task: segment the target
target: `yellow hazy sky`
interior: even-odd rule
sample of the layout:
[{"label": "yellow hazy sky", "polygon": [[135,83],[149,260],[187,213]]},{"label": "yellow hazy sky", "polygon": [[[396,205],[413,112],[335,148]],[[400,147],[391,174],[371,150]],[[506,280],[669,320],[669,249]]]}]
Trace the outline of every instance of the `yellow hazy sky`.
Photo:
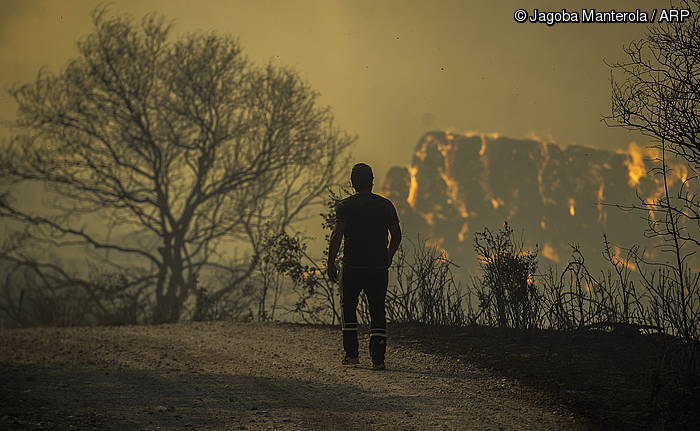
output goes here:
[{"label": "yellow hazy sky", "polygon": [[[128,13],[138,19],[147,12],[159,12],[175,23],[175,34],[212,30],[237,36],[247,54],[258,63],[271,59],[296,68],[321,95],[321,102],[332,107],[339,124],[359,137],[353,152],[356,159],[372,164],[379,179],[391,165],[408,164],[417,139],[429,129],[480,130],[518,138],[533,134],[549,138],[562,145],[578,144],[604,148],[618,148],[639,136],[623,130],[607,128],[599,119],[610,111],[610,70],[602,60],[623,60],[623,45],[643,35],[647,24],[559,24],[551,27],[541,24],[518,24],[512,19],[515,8],[552,10],[589,8],[627,10],[667,6],[666,1],[468,1],[428,0],[281,1],[259,0],[197,1],[175,0],[126,0],[110,2],[112,14]],[[32,80],[41,66],[57,72],[76,53],[75,42],[91,31],[90,11],[101,2],[86,0],[0,0],[0,118],[11,119],[16,106],[3,89],[12,84]]]}]

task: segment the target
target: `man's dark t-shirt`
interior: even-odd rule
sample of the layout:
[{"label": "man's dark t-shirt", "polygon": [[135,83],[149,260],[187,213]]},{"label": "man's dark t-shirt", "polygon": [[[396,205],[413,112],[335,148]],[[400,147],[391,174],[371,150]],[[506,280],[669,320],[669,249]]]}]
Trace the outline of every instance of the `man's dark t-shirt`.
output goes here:
[{"label": "man's dark t-shirt", "polygon": [[358,193],[339,202],[336,206],[336,221],[345,222],[344,239],[344,252],[343,261],[347,267],[384,268],[388,266],[387,248],[388,244],[388,227],[399,222],[395,207],[389,200],[373,193]]}]

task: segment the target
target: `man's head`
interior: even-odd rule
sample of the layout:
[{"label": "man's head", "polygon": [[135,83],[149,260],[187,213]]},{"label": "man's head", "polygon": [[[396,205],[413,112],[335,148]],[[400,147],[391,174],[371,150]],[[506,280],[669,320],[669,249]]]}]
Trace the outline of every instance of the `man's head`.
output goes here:
[{"label": "man's head", "polygon": [[351,182],[354,189],[358,192],[369,192],[372,190],[373,182],[373,174],[372,170],[370,166],[364,163],[358,163],[353,166],[351,174]]}]

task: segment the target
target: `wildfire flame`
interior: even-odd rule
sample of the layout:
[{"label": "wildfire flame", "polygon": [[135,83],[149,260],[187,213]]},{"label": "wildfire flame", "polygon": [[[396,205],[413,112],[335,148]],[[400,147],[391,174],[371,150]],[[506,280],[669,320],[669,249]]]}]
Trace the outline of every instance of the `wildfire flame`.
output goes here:
[{"label": "wildfire flame", "polygon": [[549,243],[545,243],[542,250],[542,255],[549,260],[555,263],[560,263],[560,259],[557,252],[556,251]]},{"label": "wildfire flame", "polygon": [[545,195],[545,187],[543,178],[544,176],[545,169],[549,163],[550,157],[549,152],[548,145],[542,141],[536,140],[539,144],[540,153],[542,161],[539,165],[537,175],[538,187],[538,191],[543,203],[546,204],[553,204],[556,202]]},{"label": "wildfire flame", "polygon": [[632,141],[628,144],[628,149],[627,153],[629,158],[625,161],[628,171],[628,183],[630,187],[635,187],[639,182],[642,177],[646,176],[647,171],[644,159],[644,153],[643,148],[639,146],[636,142]]},{"label": "wildfire flame", "polygon": [[455,147],[453,143],[451,142],[455,139],[453,135],[447,135],[448,143],[440,142],[439,142],[437,146],[438,150],[445,159],[447,159],[447,158],[454,149]]},{"label": "wildfire flame", "polygon": [[467,222],[464,222],[461,229],[457,235],[459,242],[464,242],[466,237],[466,235],[468,232],[469,231]]},{"label": "wildfire flame", "polygon": [[445,259],[449,259],[449,254],[447,250],[442,247],[444,240],[443,238],[438,238],[440,239],[434,240],[431,239],[425,240],[424,244],[426,247],[433,248],[440,253],[441,257]]},{"label": "wildfire flame", "polygon": [[451,177],[445,172],[441,172],[440,175],[444,182],[447,188],[448,198],[448,204],[456,205],[459,211],[462,218],[466,218],[470,215],[467,210],[466,205],[460,197],[459,194],[459,186],[458,182]]},{"label": "wildfire flame", "polygon": [[415,157],[421,160],[422,162],[427,156],[427,150],[429,146],[429,145],[434,139],[432,135],[426,135],[421,143],[419,147],[415,152]]},{"label": "wildfire flame", "polygon": [[[495,147],[488,147],[499,143],[488,140],[500,138],[497,133],[487,134],[471,130],[461,134],[448,131],[444,134],[432,133],[427,134],[416,150],[414,164],[408,168],[410,182],[406,202],[415,211],[420,203],[421,210],[414,213],[424,219],[427,224],[434,227],[447,217],[454,217],[456,211],[462,216],[462,224],[455,238],[461,243],[467,240],[469,229],[466,219],[478,217],[474,209],[483,205],[498,209],[505,206],[508,211],[508,220],[516,214],[519,201],[518,188],[514,187],[508,192],[499,191],[509,202],[506,207],[503,199],[497,196],[492,187],[491,156]],[[539,157],[536,151],[529,150],[528,155],[536,164],[539,196],[543,205],[556,205],[562,212],[567,210],[571,217],[576,216],[576,204],[582,205],[578,217],[587,216],[590,204],[595,203],[597,214],[597,224],[607,224],[612,214],[607,214],[604,202],[606,197],[614,200],[619,192],[614,184],[605,184],[612,173],[607,171],[618,168],[623,163],[628,187],[638,188],[653,218],[658,217],[652,209],[665,192],[663,177],[648,174],[648,169],[660,163],[660,149],[643,147],[634,142],[629,142],[626,149],[617,150],[620,155],[607,162],[597,156],[580,165],[585,172],[585,178],[575,181],[567,195],[562,196],[563,184],[558,180],[561,170],[566,168],[568,162],[560,160],[558,155],[562,150],[550,141],[546,141],[534,134],[529,137],[539,143]],[[468,211],[466,198],[469,191],[461,181],[464,167],[460,165],[463,155],[457,152],[463,138],[473,138],[465,148],[478,152],[476,163],[480,164],[481,172],[477,180],[481,188],[483,202],[471,202]],[[426,160],[431,153],[430,175],[436,170],[444,184],[445,202],[418,202],[427,193],[419,189],[418,174],[421,160]],[[667,156],[666,161],[668,174],[666,180],[669,188],[698,174],[694,168]],[[562,261],[553,242],[543,245],[542,256],[556,264]],[[438,239],[427,244],[446,254],[442,244],[454,244],[455,230],[449,230],[451,239],[447,242],[431,228],[430,230]],[[636,270],[636,265],[620,258],[622,251],[616,248],[614,258],[631,270]],[[543,232],[550,228],[548,221],[540,215],[539,226]],[[498,216],[502,216],[506,213],[502,208]],[[438,165],[432,165],[434,155]],[[589,220],[581,220],[585,225]],[[459,225],[457,221],[452,229]],[[574,161],[570,156],[569,162]]]},{"label": "wildfire flame", "polygon": [[434,225],[435,223],[435,214],[433,213],[420,213],[420,214],[429,225]]},{"label": "wildfire flame", "polygon": [[479,156],[484,156],[486,152],[487,146],[486,140],[482,138],[481,146],[479,152]]},{"label": "wildfire flame", "polygon": [[418,172],[418,168],[414,166],[409,166],[408,170],[410,178],[410,183],[409,192],[406,200],[408,204],[411,208],[415,208],[418,188],[418,184],[416,176]]},{"label": "wildfire flame", "polygon": [[464,132],[463,131],[462,136],[469,138],[476,136],[483,137],[487,137],[491,139],[497,139],[501,136],[499,132],[484,133],[477,130],[469,130]]},{"label": "wildfire flame", "polygon": [[605,223],[607,219],[607,213],[605,212],[603,203],[604,199],[604,195],[605,187],[603,183],[600,183],[596,194],[597,200],[596,206],[598,213],[598,223]]},{"label": "wildfire flame", "polygon": [[616,264],[620,264],[632,271],[637,271],[637,265],[633,262],[632,262],[627,258],[623,257],[623,250],[618,246],[613,246],[612,253],[613,251],[613,262]]}]

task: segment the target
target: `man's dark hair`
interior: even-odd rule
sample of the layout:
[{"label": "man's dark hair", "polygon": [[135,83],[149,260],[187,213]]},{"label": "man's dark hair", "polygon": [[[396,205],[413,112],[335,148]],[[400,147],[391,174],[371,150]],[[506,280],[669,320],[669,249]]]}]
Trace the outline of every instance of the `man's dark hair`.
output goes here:
[{"label": "man's dark hair", "polygon": [[356,190],[361,191],[366,191],[371,190],[373,183],[373,174],[372,170],[370,166],[364,163],[358,163],[353,166],[351,174],[351,181],[352,185]]}]

